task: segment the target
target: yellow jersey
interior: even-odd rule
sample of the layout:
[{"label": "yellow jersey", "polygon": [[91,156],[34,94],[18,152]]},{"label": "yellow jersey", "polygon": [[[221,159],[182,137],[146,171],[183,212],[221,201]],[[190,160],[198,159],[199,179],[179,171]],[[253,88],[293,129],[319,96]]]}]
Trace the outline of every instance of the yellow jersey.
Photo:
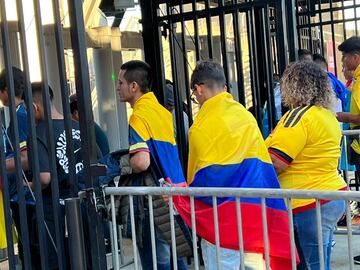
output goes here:
[{"label": "yellow jersey", "polygon": [[[305,106],[296,108],[286,113],[281,119],[272,134],[267,138],[266,143],[270,153],[274,155],[289,165],[285,170],[278,175],[281,188],[286,189],[317,190],[338,190],[346,188],[346,184],[340,176],[337,170],[340,153],[341,131],[337,120],[333,112],[324,108],[316,106]],[[312,199],[292,199],[292,209],[307,206],[312,204],[316,201]]]}]

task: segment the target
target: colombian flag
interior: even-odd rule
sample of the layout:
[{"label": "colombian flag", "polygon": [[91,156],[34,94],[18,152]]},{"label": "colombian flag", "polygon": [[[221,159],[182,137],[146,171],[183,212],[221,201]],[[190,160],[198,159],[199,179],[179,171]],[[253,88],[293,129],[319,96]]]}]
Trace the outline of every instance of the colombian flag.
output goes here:
[{"label": "colombian flag", "polygon": [[170,182],[177,183],[181,185],[187,185],[184,177],[179,159],[178,150],[175,142],[173,121],[171,113],[159,104],[153,92],[149,92],[140,97],[134,104],[133,113],[129,120],[129,142],[130,146],[129,153],[133,154],[140,151],[146,151],[150,153],[152,169],[158,179],[163,178]]},{"label": "colombian flag", "polygon": [[[191,187],[218,187],[241,188],[280,188],[275,171],[255,119],[245,108],[234,100],[229,93],[221,93],[205,102],[201,108],[189,132],[189,146],[188,183]],[[283,199],[266,199],[267,224],[268,228],[270,265],[273,270],[282,269],[280,270],[291,269],[290,236],[287,210]],[[245,252],[254,252],[264,254],[264,240],[262,227],[261,198],[241,198],[242,223]],[[239,249],[237,219],[235,198],[217,198],[220,242],[221,247],[237,250]],[[215,245],[214,219],[211,197],[196,197],[195,202],[196,226],[198,235]],[[191,228],[191,219],[189,199],[182,197],[175,197],[177,211]]]}]

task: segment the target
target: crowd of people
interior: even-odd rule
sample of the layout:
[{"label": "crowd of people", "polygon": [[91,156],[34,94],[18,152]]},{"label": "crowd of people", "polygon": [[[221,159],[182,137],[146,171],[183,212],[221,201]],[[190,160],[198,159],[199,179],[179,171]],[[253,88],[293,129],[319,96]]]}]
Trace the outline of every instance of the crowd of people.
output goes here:
[{"label": "crowd of people", "polygon": [[[179,187],[207,187],[295,189],[304,190],[347,190],[348,186],[339,173],[339,161],[341,154],[341,122],[350,124],[351,130],[360,127],[360,83],[357,79],[360,75],[360,37],[351,37],[338,46],[342,56],[344,75],[350,82],[346,84],[350,91],[332,74],[327,72],[327,62],[321,55],[302,50],[300,59],[287,67],[277,88],[284,107],[288,108],[286,113],[277,112],[277,127],[264,139],[254,116],[228,93],[224,71],[221,65],[211,60],[198,62],[191,76],[190,85],[194,99],[199,103],[199,111],[188,131],[187,145],[189,149],[187,175],[183,174],[175,138],[173,86],[167,82],[167,109],[160,104],[151,89],[151,67],[145,62],[134,60],[123,64],[119,70],[116,90],[122,102],[128,102],[133,110],[129,120],[129,154],[122,157],[121,166],[128,166],[127,177],[120,178],[120,186],[157,186],[163,184]],[[265,207],[267,216],[268,246],[264,244],[262,213],[262,200],[258,198],[241,198],[244,262],[246,269],[266,269],[267,265],[274,270],[292,269],[290,233],[288,211],[292,211],[296,248],[297,269],[320,269],[320,260],[324,261],[325,269],[331,269],[331,255],[334,229],[345,210],[345,200],[327,201],[321,199],[321,222],[324,258],[320,258],[316,216],[315,199],[293,199],[290,206],[281,198],[265,199]],[[63,115],[54,107],[52,90],[49,86],[53,135],[56,158],[56,175],[52,174],[48,132],[44,114],[43,87],[42,83],[33,83],[28,90],[24,72],[17,68],[13,68],[16,112],[19,135],[19,145],[22,169],[29,180],[25,187],[29,232],[37,234],[37,223],[34,204],[31,160],[33,153],[29,143],[28,110],[22,98],[24,91],[32,91],[34,113],[36,124],[37,154],[39,163],[45,221],[51,234],[55,236],[51,181],[58,181],[60,200],[72,197],[64,120]],[[234,197],[217,197],[219,237],[220,245],[218,263],[212,197],[195,197],[196,232],[201,239],[202,254],[206,269],[240,269],[241,257],[239,246],[236,201]],[[171,269],[175,263],[179,269],[187,269],[183,257],[191,253],[191,244],[186,243],[192,224],[190,198],[179,196],[173,198],[176,210],[179,215],[176,221],[177,262],[171,260],[171,240],[168,217],[164,212],[169,212],[168,197],[155,197],[154,212],[156,257],[157,269]],[[153,269],[149,206],[146,199],[135,199],[134,206],[138,249],[143,270]],[[13,122],[5,132],[5,153],[12,214],[17,230],[21,228],[16,184],[14,148],[11,142]],[[70,101],[76,175],[80,175],[83,165],[76,96],[71,96]],[[96,124],[96,140],[99,150],[99,157],[109,155],[109,145],[103,130]],[[350,161],[360,173],[360,144],[358,139],[352,137],[350,145]],[[4,106],[10,105],[5,69],[0,75],[0,98]],[[38,270],[40,263],[39,244],[36,235],[30,241],[33,268]],[[57,269],[56,249],[47,235],[48,254],[47,259],[51,269]],[[65,231],[63,208],[60,204],[60,230]],[[359,207],[355,205],[353,223],[359,218]],[[2,216],[0,227],[1,240],[5,235]],[[121,219],[128,226],[128,210]],[[20,258],[22,249],[21,236],[19,242]],[[130,203],[122,201],[124,208],[128,208]],[[268,248],[269,262],[265,259]],[[354,263],[360,263],[357,255]],[[66,243],[65,233],[62,241]],[[7,244],[0,240],[1,245]]]}]

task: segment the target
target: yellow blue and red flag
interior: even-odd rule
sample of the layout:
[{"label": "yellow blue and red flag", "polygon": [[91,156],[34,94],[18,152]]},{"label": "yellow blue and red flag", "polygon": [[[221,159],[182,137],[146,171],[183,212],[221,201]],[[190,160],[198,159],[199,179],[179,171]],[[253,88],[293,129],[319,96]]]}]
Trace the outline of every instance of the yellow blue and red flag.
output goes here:
[{"label": "yellow blue and red flag", "polygon": [[151,163],[151,168],[158,179],[163,178],[171,183],[178,183],[181,185],[187,185],[184,177],[179,159],[178,150],[175,142],[173,121],[171,113],[159,104],[153,92],[149,92],[140,97],[134,104],[133,113],[129,120],[129,133],[130,155],[140,151],[146,151],[150,153]]},{"label": "yellow blue and red flag", "polygon": [[[188,183],[190,187],[217,187],[240,188],[280,188],[276,174],[266,147],[254,117],[228,93],[221,93],[206,101],[202,106],[190,130],[189,139]],[[283,199],[271,198],[266,200],[266,206],[270,262],[271,269],[291,269],[290,237],[289,230],[288,213]],[[265,253],[262,224],[261,205],[261,198],[241,198],[242,223],[244,252]],[[239,250],[237,215],[235,197],[221,197],[217,199],[220,242],[220,247]],[[215,245],[215,239],[213,205],[211,197],[195,197],[196,233]],[[178,197],[175,200],[177,210],[187,224],[191,227],[191,212],[188,198]]]}]

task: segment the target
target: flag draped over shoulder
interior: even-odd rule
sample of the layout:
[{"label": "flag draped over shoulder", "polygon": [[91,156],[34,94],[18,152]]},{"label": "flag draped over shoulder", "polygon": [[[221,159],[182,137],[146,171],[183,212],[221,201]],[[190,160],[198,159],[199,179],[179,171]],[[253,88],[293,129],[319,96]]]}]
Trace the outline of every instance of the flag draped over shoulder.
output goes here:
[{"label": "flag draped over shoulder", "polygon": [[174,127],[171,113],[159,104],[153,92],[150,92],[145,94],[137,100],[134,106],[132,114],[129,121],[129,133],[130,155],[140,151],[146,151],[150,153],[152,169],[158,179],[163,178],[170,182],[177,183],[180,185],[186,185],[180,162],[177,148],[174,136]]},{"label": "flag draped over shoulder", "polygon": [[[204,103],[190,130],[189,141],[188,183],[190,187],[218,187],[241,188],[280,188],[277,177],[264,142],[255,120],[249,112],[241,105],[233,100],[232,96],[227,93],[222,93],[210,99]],[[269,246],[270,263],[271,269],[291,269],[290,236],[287,210],[283,199],[276,199],[266,199],[266,206]],[[241,205],[243,240],[245,252],[265,253],[261,211],[261,198],[241,198]],[[220,242],[220,247],[239,250],[237,215],[235,198],[217,198]],[[197,234],[215,245],[214,217],[211,197],[195,197],[196,230]],[[189,198],[183,197],[174,198],[177,210],[187,224],[191,227],[191,214],[189,202]]]}]

